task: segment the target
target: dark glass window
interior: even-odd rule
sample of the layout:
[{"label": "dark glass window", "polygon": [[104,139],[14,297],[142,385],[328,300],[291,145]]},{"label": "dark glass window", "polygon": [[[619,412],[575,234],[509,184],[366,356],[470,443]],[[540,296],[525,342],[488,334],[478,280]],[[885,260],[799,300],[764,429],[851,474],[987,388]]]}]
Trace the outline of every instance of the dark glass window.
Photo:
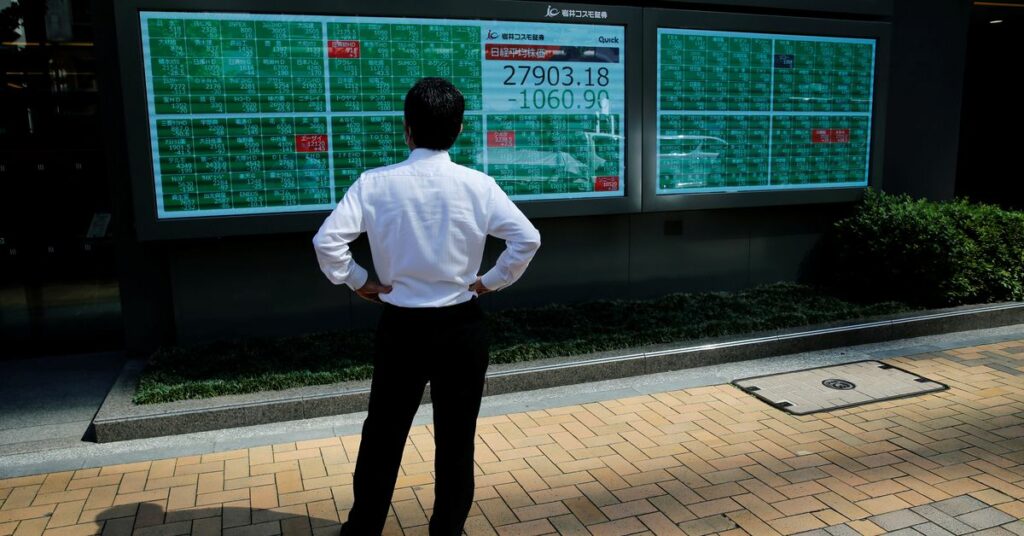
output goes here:
[{"label": "dark glass window", "polygon": [[121,348],[122,342],[119,295],[114,258],[110,175],[105,165],[101,123],[92,8],[90,0],[0,0],[0,337],[4,342],[2,356]]}]

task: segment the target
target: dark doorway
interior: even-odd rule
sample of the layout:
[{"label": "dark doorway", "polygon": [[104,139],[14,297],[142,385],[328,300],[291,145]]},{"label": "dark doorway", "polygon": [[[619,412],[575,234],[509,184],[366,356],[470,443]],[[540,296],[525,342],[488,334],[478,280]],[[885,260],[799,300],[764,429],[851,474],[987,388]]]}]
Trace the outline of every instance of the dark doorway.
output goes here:
[{"label": "dark doorway", "polygon": [[1024,101],[1019,80],[1024,64],[1024,3],[975,2],[969,31],[956,194],[973,200],[999,204],[1007,208],[1024,209],[1024,171],[1021,166],[1021,155],[1024,151]]}]

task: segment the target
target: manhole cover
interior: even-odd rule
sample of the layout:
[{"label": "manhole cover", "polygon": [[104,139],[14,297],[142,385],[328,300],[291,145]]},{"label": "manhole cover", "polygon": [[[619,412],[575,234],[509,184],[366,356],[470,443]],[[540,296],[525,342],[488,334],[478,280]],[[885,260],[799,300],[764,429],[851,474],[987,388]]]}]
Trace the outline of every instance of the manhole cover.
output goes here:
[{"label": "manhole cover", "polygon": [[832,366],[748,378],[732,381],[734,385],[775,407],[796,415],[801,415],[850,407],[875,402],[917,395],[947,389],[946,385],[879,361],[867,360]]},{"label": "manhole cover", "polygon": [[856,385],[851,382],[845,380],[837,379],[826,379],[821,383],[826,387],[833,389],[840,390],[847,390],[854,389]]}]

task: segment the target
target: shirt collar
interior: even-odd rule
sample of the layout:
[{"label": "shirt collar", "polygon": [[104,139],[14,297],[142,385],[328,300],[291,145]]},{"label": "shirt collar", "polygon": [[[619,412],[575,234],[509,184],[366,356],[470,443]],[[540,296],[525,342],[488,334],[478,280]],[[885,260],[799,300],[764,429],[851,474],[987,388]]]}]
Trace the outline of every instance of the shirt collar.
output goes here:
[{"label": "shirt collar", "polygon": [[436,159],[446,161],[451,161],[450,156],[447,150],[436,150],[425,148],[416,148],[410,152],[408,159],[409,162],[427,159]]}]

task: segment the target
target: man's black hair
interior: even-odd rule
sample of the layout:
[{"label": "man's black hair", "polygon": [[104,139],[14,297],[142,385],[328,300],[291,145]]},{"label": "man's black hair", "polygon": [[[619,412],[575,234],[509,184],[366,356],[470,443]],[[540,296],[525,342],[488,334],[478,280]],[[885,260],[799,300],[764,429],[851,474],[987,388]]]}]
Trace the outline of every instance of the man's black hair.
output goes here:
[{"label": "man's black hair", "polygon": [[463,119],[464,107],[464,98],[460,91],[446,79],[435,77],[427,77],[419,80],[407,93],[404,103],[404,112],[405,122],[411,130],[412,139],[416,147],[438,150],[447,150],[453,145],[460,131]]}]

